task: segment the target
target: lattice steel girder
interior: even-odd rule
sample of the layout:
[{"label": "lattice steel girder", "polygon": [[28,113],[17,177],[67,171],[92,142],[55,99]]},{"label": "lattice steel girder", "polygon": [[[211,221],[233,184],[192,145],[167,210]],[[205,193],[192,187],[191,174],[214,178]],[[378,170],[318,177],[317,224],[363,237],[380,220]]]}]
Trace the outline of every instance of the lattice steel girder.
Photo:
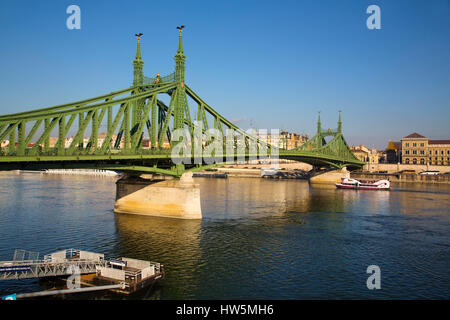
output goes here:
[{"label": "lattice steel girder", "polygon": [[[62,114],[67,115],[76,114],[82,112],[87,112],[105,107],[107,107],[133,101],[159,93],[165,92],[170,89],[174,87],[173,84],[168,84],[159,87],[152,91],[148,91],[131,96],[114,100],[110,100],[91,105],[87,105],[79,106],[75,103],[70,104],[71,109],[68,109],[63,111],[55,110],[59,107],[53,107],[56,109],[49,108],[45,108],[49,111],[43,112],[35,112],[32,114],[27,114],[15,116],[14,118],[11,118],[10,115],[0,117],[0,125],[7,123],[16,123],[21,120],[32,121],[41,119],[58,117]],[[7,117],[9,118],[2,118]]]},{"label": "lattice steel girder", "polygon": [[[56,143],[56,149],[59,155],[72,154],[77,146],[83,146],[84,132],[89,124],[92,123],[92,130],[87,148],[84,153],[89,152],[91,145],[96,151],[98,143],[98,129],[107,111],[108,113],[108,125],[109,127],[108,134],[111,129],[112,106],[126,102],[130,103],[136,101],[152,97],[158,93],[166,92],[175,86],[168,84],[157,88],[157,89],[144,92],[127,97],[115,100],[111,99],[114,95],[99,103],[80,107],[75,104],[67,104],[62,107],[46,108],[47,112],[43,114],[39,112],[34,112],[20,113],[15,120],[11,121],[9,115],[1,117],[0,122],[0,137],[4,139],[9,134],[10,142],[9,152],[12,156],[15,151],[15,131],[18,127],[19,138],[18,151],[18,155],[25,155],[24,150],[39,128],[43,120],[45,120],[44,131],[38,139],[33,147],[29,152],[36,155],[41,145],[44,145],[44,151],[49,150],[49,135],[58,122],[58,139]],[[66,151],[64,147],[64,141],[77,115],[80,120],[77,132],[73,141]],[[34,122],[33,127],[25,139],[24,130],[27,122]],[[125,132],[125,150],[129,152],[130,142],[128,132]],[[70,116],[69,121],[65,122],[66,116]],[[51,112],[63,108],[63,111]],[[89,101],[99,100],[97,99],[84,100]],[[125,126],[130,122],[125,121]],[[86,117],[82,116],[86,113]],[[126,116],[126,120],[130,120]]]},{"label": "lattice steel girder", "polygon": [[112,137],[121,118],[124,112],[126,105],[126,103],[122,103],[117,114],[112,123],[108,128],[107,133],[107,135],[103,143],[101,148],[97,150],[97,154],[106,153],[111,146],[112,142]]},{"label": "lattice steel girder", "polygon": [[97,101],[114,98],[114,97],[122,95],[128,92],[131,93],[134,88],[132,87],[129,88],[113,92],[96,97],[78,101],[56,106],[44,108],[22,112],[9,114],[0,116],[0,122],[7,121],[13,121],[17,119],[25,117],[26,118],[32,118],[37,115],[48,115],[48,112],[52,111],[53,112],[58,111],[60,112],[70,108],[77,107],[82,107]]},{"label": "lattice steel girder", "polygon": [[158,144],[160,148],[163,146],[164,141],[164,137],[166,133],[169,128],[169,123],[171,118],[172,118],[174,107],[174,102],[176,94],[176,90],[172,93],[169,105],[169,107],[165,110],[166,112],[165,118],[161,129],[159,133]]},{"label": "lattice steel girder", "polygon": [[[136,148],[140,145],[144,123],[149,123],[148,117],[151,110],[151,124],[150,139],[153,146],[162,144],[170,120],[174,115],[175,100],[180,99],[183,103],[183,123],[188,125],[192,136],[193,123],[190,117],[186,93],[198,104],[198,119],[207,129],[206,111],[214,118],[214,127],[224,133],[222,124],[242,135],[239,141],[245,141],[248,148],[249,140],[256,141],[261,146],[268,147],[255,137],[249,135],[226,119],[209,106],[187,86],[176,95],[178,88],[175,84],[160,85],[153,90],[136,93],[128,97],[112,100],[114,94],[110,96],[101,96],[105,101],[92,105],[78,106],[71,104],[45,109],[49,112],[44,115],[37,111],[25,113],[20,113],[18,117],[11,122],[11,115],[0,117],[0,131],[1,137],[5,137],[9,134],[12,139],[17,126],[19,134],[19,142],[18,155],[0,158],[0,163],[8,162],[13,163],[31,161],[48,163],[54,161],[82,161],[89,160],[98,161],[115,159],[119,160],[130,159],[169,159],[170,151],[160,150],[161,154],[136,154]],[[349,149],[341,133],[337,133],[329,143],[318,148],[316,139],[322,139],[321,134],[316,136],[302,147],[305,149],[309,146],[312,150],[301,150],[288,151],[280,149],[280,158],[286,158],[299,160],[309,163],[319,163],[339,167],[348,164],[361,167],[364,163],[358,160]],[[108,114],[108,133],[102,147],[97,149],[94,155],[83,154],[73,155],[76,146],[81,144],[88,124],[92,122],[92,133],[88,144],[97,147],[97,130],[107,112]],[[37,148],[41,143],[47,144],[50,132],[59,123],[58,155],[36,155]],[[122,118],[121,130],[124,134],[124,151],[130,155],[105,154],[111,148],[112,136]],[[45,129],[32,150],[35,156],[23,155],[23,148],[31,139],[41,124],[45,119]],[[77,133],[68,149],[62,148],[62,143],[77,115],[80,120]],[[175,170],[167,170],[158,168],[148,168],[141,166],[126,166],[122,164],[108,167],[120,170],[148,171],[155,172],[162,169],[165,174],[173,174]],[[134,127],[130,128],[130,116],[131,104],[137,102],[142,103],[143,108],[136,108],[137,112]],[[170,90],[171,96],[169,107],[157,99],[157,93],[168,93]],[[27,121],[36,121],[26,138],[23,132]],[[120,104],[119,110],[112,122],[112,106]],[[66,110],[56,112],[51,112],[59,108]],[[247,152],[243,157],[249,157],[251,153]],[[85,101],[95,101],[99,98],[84,100]],[[176,175],[180,173],[177,166]],[[160,114],[158,122],[156,114]],[[66,121],[67,114],[71,117]],[[255,150],[255,156],[260,156]],[[161,118],[164,113],[165,119]]]},{"label": "lattice steel girder", "polygon": [[[251,136],[241,129],[226,119],[222,116],[205,102],[191,89],[185,84],[185,90],[188,95],[196,102],[201,106],[201,110],[209,112],[217,122],[217,127],[223,129],[222,124],[226,125],[229,129],[233,129],[238,133],[242,134],[245,139],[250,139],[257,142],[258,144],[262,144],[267,145],[267,144],[256,137]],[[202,112],[202,120],[204,121],[206,120],[206,116],[204,112]],[[207,122],[205,127],[208,127]]]},{"label": "lattice steel girder", "polygon": [[[246,158],[270,156],[275,150],[281,159],[292,159],[318,165],[338,167],[349,165],[357,167],[363,165],[350,150],[342,134],[342,121],[339,113],[338,130],[322,130],[319,112],[317,127],[317,133],[312,139],[296,150],[285,150],[271,147],[269,152],[267,143],[237,127],[204,102],[196,93],[185,84],[185,58],[182,42],[182,28],[180,28],[178,48],[175,57],[175,72],[168,77],[159,77],[144,85],[143,66],[139,37],[135,57],[132,87],[88,99],[52,107],[0,116],[0,142],[9,137],[8,155],[0,158],[0,170],[10,170],[14,168],[32,167],[36,168],[65,167],[109,168],[122,171],[155,172],[179,176],[186,170],[197,170],[208,167],[208,159],[202,159],[201,165],[177,164],[176,157],[172,157],[171,150],[161,149],[166,135],[172,148],[170,122],[173,118],[173,129],[183,129],[187,126],[192,142],[195,129],[188,102],[188,96],[198,104],[198,113],[197,120],[202,126],[201,134],[205,136],[211,126],[225,135],[225,128],[238,134],[223,144],[226,153],[218,153],[216,159],[227,161],[226,154],[231,152],[235,158],[242,157]],[[77,116],[79,120],[77,129],[69,148],[65,148],[66,138]],[[107,133],[102,145],[98,146],[99,129],[107,113]],[[142,144],[144,125],[147,125],[151,149],[143,151]],[[50,135],[58,123],[58,139],[54,148],[50,148]],[[31,149],[27,148],[44,121],[43,131]],[[162,93],[168,93],[171,98],[168,107],[157,96]],[[91,132],[86,146],[84,146],[85,131],[91,124]],[[191,146],[191,155],[186,155],[191,160],[197,156]],[[213,125],[208,124],[207,114],[215,121]],[[328,144],[325,140],[325,136],[334,136]],[[113,106],[119,106],[117,113],[113,115]],[[33,126],[26,136],[27,124]],[[118,129],[114,146],[113,137]],[[204,148],[209,147],[210,143],[206,142]],[[119,150],[121,146],[123,140],[123,148]]]}]

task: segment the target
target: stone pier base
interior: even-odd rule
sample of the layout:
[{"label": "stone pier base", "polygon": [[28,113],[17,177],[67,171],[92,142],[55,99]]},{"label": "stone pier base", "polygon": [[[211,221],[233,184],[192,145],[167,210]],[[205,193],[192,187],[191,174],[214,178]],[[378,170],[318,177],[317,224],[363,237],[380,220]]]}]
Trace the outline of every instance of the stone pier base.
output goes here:
[{"label": "stone pier base", "polygon": [[336,170],[330,171],[311,177],[310,180],[311,183],[315,183],[332,184],[341,182],[341,178],[350,178],[350,172],[345,168],[341,169],[343,170]]},{"label": "stone pier base", "polygon": [[201,219],[202,217],[199,186],[193,182],[192,173],[184,173],[180,180],[157,175],[142,175],[139,177],[125,177],[117,181],[116,186],[116,201],[113,212],[163,217],[186,219]]}]

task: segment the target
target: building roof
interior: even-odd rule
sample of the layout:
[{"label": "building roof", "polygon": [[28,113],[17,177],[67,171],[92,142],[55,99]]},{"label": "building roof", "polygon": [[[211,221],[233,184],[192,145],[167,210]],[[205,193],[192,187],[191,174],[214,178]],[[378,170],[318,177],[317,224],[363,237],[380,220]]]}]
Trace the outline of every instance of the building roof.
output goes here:
[{"label": "building roof", "polygon": [[450,140],[430,140],[429,139],[428,144],[450,144]]},{"label": "building roof", "polygon": [[401,148],[401,142],[397,142],[389,141],[388,145],[386,149],[387,150],[400,150]]},{"label": "building roof", "polygon": [[355,154],[359,154],[363,153],[365,154],[369,154],[369,152],[361,149],[359,148],[350,147],[351,152],[353,152]]},{"label": "building roof", "polygon": [[426,137],[415,132],[411,134],[403,138],[426,138]]}]

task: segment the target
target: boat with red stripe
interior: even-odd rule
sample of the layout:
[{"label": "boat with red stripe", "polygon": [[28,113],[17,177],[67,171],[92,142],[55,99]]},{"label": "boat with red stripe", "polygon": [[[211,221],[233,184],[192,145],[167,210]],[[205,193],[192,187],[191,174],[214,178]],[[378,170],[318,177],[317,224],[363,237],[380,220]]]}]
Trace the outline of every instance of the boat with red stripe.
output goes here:
[{"label": "boat with red stripe", "polygon": [[336,183],[336,187],[342,189],[351,189],[372,190],[389,190],[390,188],[390,181],[388,180],[358,180],[350,178],[342,178],[340,183]]}]

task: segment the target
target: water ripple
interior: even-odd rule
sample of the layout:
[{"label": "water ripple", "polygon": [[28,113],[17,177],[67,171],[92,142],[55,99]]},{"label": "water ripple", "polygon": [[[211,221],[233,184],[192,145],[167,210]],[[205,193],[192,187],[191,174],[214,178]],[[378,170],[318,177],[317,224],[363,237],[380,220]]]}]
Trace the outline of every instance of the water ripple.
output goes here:
[{"label": "water ripple", "polygon": [[[115,180],[87,177],[59,177],[29,174],[0,174],[2,185],[0,192],[0,260],[11,259],[15,247],[45,253],[72,247],[100,252],[112,257],[125,256],[162,262],[167,268],[167,278],[149,299],[387,299],[448,299],[450,290],[448,271],[450,259],[450,217],[449,200],[450,188],[446,186],[427,186],[424,194],[419,186],[404,186],[390,193],[348,192],[331,188],[316,188],[303,181],[274,181],[254,179],[198,179],[201,188],[203,221],[190,221],[126,215],[115,215],[112,211],[115,195]],[[39,282],[27,281],[0,282],[0,294],[11,292],[25,292],[38,290]],[[367,265],[378,264],[382,272],[382,290],[373,291],[366,289]]]}]

